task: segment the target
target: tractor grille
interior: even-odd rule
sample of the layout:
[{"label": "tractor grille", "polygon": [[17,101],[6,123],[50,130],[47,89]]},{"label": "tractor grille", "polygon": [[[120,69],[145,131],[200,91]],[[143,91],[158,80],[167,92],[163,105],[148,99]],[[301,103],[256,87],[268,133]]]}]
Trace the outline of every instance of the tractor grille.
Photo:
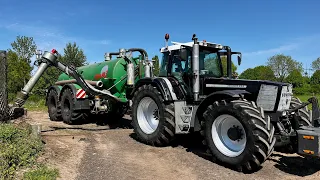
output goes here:
[{"label": "tractor grille", "polygon": [[292,93],[292,86],[290,85],[288,86],[283,86],[281,92],[278,108],[277,110],[280,111],[284,110],[289,109],[291,101]]},{"label": "tractor grille", "polygon": [[275,107],[277,98],[278,90],[279,87],[278,86],[262,84],[260,88],[259,93],[257,99],[257,104],[258,106],[263,108],[266,111],[272,111],[276,108],[279,111],[286,110],[284,109],[289,109],[290,104],[291,100],[292,92],[292,86],[282,86],[280,98],[278,107]]}]

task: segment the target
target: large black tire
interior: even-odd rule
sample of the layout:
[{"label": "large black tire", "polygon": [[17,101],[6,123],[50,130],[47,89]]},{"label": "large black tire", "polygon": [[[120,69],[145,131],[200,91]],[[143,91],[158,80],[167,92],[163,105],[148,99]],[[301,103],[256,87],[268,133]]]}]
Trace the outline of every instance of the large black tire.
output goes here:
[{"label": "large black tire", "polygon": [[[138,140],[146,144],[154,146],[166,146],[170,144],[174,140],[175,136],[175,129],[174,112],[174,108],[173,103],[165,104],[163,99],[160,93],[156,88],[151,85],[143,85],[135,92],[133,101],[132,110],[132,118],[134,130],[137,136]],[[143,104],[139,103],[145,98],[151,98],[158,108],[158,125],[152,133],[146,131],[143,125],[142,127],[141,125],[142,120],[140,115],[139,117],[138,108]]]},{"label": "large black tire", "polygon": [[67,88],[64,90],[63,90],[61,98],[61,102],[62,118],[64,123],[69,124],[76,124],[84,122],[88,117],[90,113],[85,110],[74,110],[75,102],[75,96],[72,91],[71,89]]},{"label": "large black tire", "polygon": [[[208,107],[204,114],[204,119],[201,123],[202,128],[201,133],[204,137],[203,143],[208,147],[208,153],[211,153],[214,161],[219,162],[237,170],[249,172],[256,171],[261,165],[273,152],[276,139],[275,140],[274,133],[275,129],[270,122],[270,118],[265,116],[262,108],[257,107],[254,102],[249,102],[245,100],[237,99],[229,102],[225,101],[217,101]],[[232,151],[224,151],[219,149],[228,147],[222,143],[219,145],[218,140],[223,133],[218,130],[216,131],[219,136],[212,136],[212,128],[216,121],[218,122],[221,115],[230,115],[236,118],[238,125],[230,127],[224,137],[225,138],[233,139],[229,133],[231,129],[236,129],[238,134],[239,141],[246,139],[242,145],[243,149],[238,151],[238,154],[232,154]],[[224,122],[231,122],[230,119]],[[246,132],[240,132],[244,130]],[[235,142],[237,138],[234,138]],[[227,152],[230,152],[228,156]],[[238,131],[239,129],[243,130]]]},{"label": "large black tire", "polygon": [[54,89],[50,89],[47,95],[47,102],[49,118],[52,121],[58,121],[62,120],[61,109],[61,107],[57,91]]},{"label": "large black tire", "polygon": [[[306,105],[305,107],[300,109],[293,115],[296,120],[298,121],[298,125],[294,123],[293,122],[295,130],[296,129],[300,126],[312,126],[312,120],[310,116],[311,110],[310,111]],[[300,99],[296,97],[292,97],[290,105],[290,109],[294,108],[302,104],[301,100]]]}]

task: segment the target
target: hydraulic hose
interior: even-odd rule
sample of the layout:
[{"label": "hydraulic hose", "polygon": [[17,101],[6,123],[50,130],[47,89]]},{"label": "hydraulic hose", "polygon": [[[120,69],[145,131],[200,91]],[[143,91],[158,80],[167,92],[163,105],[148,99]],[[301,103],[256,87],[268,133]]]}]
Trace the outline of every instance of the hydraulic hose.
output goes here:
[{"label": "hydraulic hose", "polygon": [[131,48],[127,50],[127,52],[134,51],[138,51],[143,57],[143,58],[147,60],[148,59],[148,55],[146,51],[144,49],[140,48]]}]

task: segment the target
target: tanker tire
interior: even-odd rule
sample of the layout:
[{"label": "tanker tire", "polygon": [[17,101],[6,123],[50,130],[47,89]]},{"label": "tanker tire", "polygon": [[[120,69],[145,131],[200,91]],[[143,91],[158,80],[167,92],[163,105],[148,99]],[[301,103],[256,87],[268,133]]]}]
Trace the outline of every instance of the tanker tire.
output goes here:
[{"label": "tanker tire", "polygon": [[[237,99],[230,102],[224,101],[217,101],[208,107],[203,116],[205,118],[201,122],[201,135],[205,137],[203,142],[208,148],[207,152],[212,155],[212,161],[224,164],[233,169],[244,172],[253,172],[259,169],[262,163],[272,154],[276,140],[274,133],[275,129],[270,122],[270,118],[264,115],[263,108],[258,108],[254,102],[250,102],[242,99]],[[244,148],[236,154],[230,154],[236,151],[229,151],[230,155],[226,155],[227,151],[220,151],[223,147],[227,148],[225,144],[217,144],[219,140],[214,142],[213,139],[218,140],[217,136],[212,137],[212,128],[215,121],[219,120],[220,115],[231,115],[241,124],[240,128],[245,131],[246,137],[245,135],[246,141],[242,148]],[[221,132],[217,131],[219,135],[223,135]],[[226,132],[229,133],[230,127]],[[232,122],[230,120],[225,122]]]},{"label": "tanker tire", "polygon": [[76,124],[84,122],[89,117],[89,113],[88,112],[84,112],[80,110],[75,111],[73,108],[75,105],[75,96],[72,91],[71,89],[67,88],[62,93],[61,100],[61,104],[62,118],[64,123],[69,124]]},{"label": "tanker tire", "polygon": [[[153,146],[168,146],[175,138],[175,129],[174,112],[174,108],[173,103],[165,104],[161,94],[156,88],[151,85],[143,85],[135,92],[133,100],[132,111],[132,118],[133,122],[132,124],[138,140],[146,144]],[[145,133],[139,124],[138,116],[138,112],[139,104],[145,98],[151,98],[158,108],[159,116],[158,124],[156,128],[152,133]]]},{"label": "tanker tire", "polygon": [[61,121],[62,119],[61,111],[61,107],[59,99],[58,94],[55,89],[51,89],[48,94],[47,97],[47,102],[49,118],[52,121]]},{"label": "tanker tire", "polygon": [[[296,126],[293,128],[297,129],[300,126],[312,126],[312,117],[311,119],[310,115],[312,112],[312,110],[309,110],[307,106],[305,106],[305,107],[298,110],[294,115],[294,116],[297,120],[298,121],[298,125],[294,125]],[[294,108],[302,104],[301,100],[300,99],[296,97],[292,97],[290,105],[290,109]]]}]

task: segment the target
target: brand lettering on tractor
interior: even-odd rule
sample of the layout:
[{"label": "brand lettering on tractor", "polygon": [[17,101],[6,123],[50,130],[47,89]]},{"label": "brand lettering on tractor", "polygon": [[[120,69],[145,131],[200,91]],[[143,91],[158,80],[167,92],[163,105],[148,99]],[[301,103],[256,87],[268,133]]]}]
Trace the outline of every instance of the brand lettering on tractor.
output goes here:
[{"label": "brand lettering on tractor", "polygon": [[97,74],[93,77],[96,79],[106,78],[108,73],[108,65],[104,66],[101,70],[100,74]]},{"label": "brand lettering on tractor", "polygon": [[80,99],[78,98],[85,98],[86,94],[86,93],[83,89],[79,89],[77,92],[76,97],[76,98]]},{"label": "brand lettering on tractor", "polygon": [[220,84],[206,84],[206,87],[210,87],[221,88],[245,88],[248,86],[246,85],[234,85]]}]

